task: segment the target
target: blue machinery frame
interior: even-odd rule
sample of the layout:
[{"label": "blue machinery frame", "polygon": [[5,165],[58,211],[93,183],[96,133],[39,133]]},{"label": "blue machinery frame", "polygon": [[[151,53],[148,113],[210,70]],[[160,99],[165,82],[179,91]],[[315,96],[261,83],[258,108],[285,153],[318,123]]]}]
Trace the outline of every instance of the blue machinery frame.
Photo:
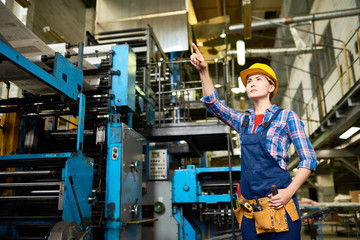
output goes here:
[{"label": "blue machinery frame", "polygon": [[12,48],[5,44],[4,42],[0,41],[0,55],[2,55],[8,60],[22,69],[31,75],[40,80],[46,85],[51,87],[57,91],[74,100],[77,101],[78,97],[78,92],[81,92],[83,83],[83,71],[75,66],[59,53],[55,53],[54,69],[53,74],[50,74],[17,52]]},{"label": "blue machinery frame", "polygon": [[[119,45],[112,48],[113,52],[112,57],[111,81],[112,87],[109,108],[109,122],[107,126],[107,142],[108,150],[107,155],[105,209],[105,240],[130,239],[141,239],[141,225],[132,223],[141,219],[142,187],[142,146],[145,140],[142,136],[131,129],[132,125],[132,114],[135,110],[135,91],[136,69],[136,57],[134,53],[128,45]],[[128,126],[120,122],[120,112],[124,112],[128,114]]]},{"label": "blue machinery frame", "polygon": [[[200,239],[200,233],[196,231],[194,226],[183,216],[181,204],[190,203],[209,203],[207,204],[225,202],[229,203],[231,200],[230,194],[214,195],[207,195],[203,194],[201,187],[201,183],[199,180],[199,174],[209,174],[222,172],[226,173],[230,172],[228,167],[197,168],[193,165],[189,165],[187,169],[177,170],[174,173],[172,184],[172,200],[174,204],[178,204],[173,208],[173,215],[179,225],[178,227],[179,239],[194,240]],[[232,172],[241,172],[241,167],[232,167]],[[196,226],[198,228],[202,226]]]},{"label": "blue machinery frame", "polygon": [[[77,152],[55,153],[31,154],[22,154],[16,155],[0,156],[0,161],[7,160],[13,161],[18,160],[30,161],[37,160],[50,161],[54,159],[64,159],[65,164],[62,173],[61,183],[59,181],[59,195],[58,210],[62,210],[62,221],[73,221],[83,228],[88,227],[91,220],[91,211],[92,205],[88,202],[88,198],[92,193],[93,171],[93,159],[86,157],[82,155],[83,146],[85,113],[85,95],[81,93],[83,81],[83,75],[81,67],[82,63],[82,50],[79,56],[80,61],[78,61],[80,68],[78,68],[59,53],[55,53],[53,74],[48,73],[36,65],[4,43],[0,40],[0,55],[18,67],[31,75],[56,91],[73,100],[79,102],[77,144]],[[69,177],[72,178],[78,201],[84,221],[82,223],[70,182]],[[32,220],[17,222],[17,224],[35,225],[44,223],[41,221]],[[15,231],[14,236],[17,236]]]}]

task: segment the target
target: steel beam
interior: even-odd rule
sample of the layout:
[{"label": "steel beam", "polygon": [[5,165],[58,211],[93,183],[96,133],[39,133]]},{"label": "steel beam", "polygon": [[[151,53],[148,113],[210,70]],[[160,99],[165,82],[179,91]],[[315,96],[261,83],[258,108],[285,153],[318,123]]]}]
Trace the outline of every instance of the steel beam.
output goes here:
[{"label": "steel beam", "polygon": [[338,158],[349,171],[353,173],[359,178],[360,178],[360,170],[352,165],[348,160],[349,159],[343,158]]}]

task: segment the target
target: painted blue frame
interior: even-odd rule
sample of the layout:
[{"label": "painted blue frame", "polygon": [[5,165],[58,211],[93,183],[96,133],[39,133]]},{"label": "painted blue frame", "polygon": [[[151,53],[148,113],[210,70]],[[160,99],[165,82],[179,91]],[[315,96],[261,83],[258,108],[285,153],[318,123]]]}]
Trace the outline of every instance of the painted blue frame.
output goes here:
[{"label": "painted blue frame", "polygon": [[51,87],[57,91],[62,93],[68,97],[76,101],[78,97],[78,92],[81,92],[83,84],[83,74],[82,70],[78,68],[59,53],[55,53],[55,57],[53,75],[48,73],[44,70],[26,58],[9,46],[4,43],[5,42],[0,41],[0,54],[23,70],[36,78],[40,80],[45,84]]}]

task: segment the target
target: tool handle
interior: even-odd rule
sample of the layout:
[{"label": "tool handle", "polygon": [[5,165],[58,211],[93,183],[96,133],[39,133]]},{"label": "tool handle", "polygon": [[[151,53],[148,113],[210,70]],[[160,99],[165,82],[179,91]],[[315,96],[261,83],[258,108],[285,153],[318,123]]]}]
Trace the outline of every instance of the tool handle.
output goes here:
[{"label": "tool handle", "polygon": [[278,190],[276,186],[277,185],[272,185],[271,190],[273,196],[274,196],[278,194]]},{"label": "tool handle", "polygon": [[238,198],[242,197],[241,196],[240,184],[237,184],[237,190]]}]

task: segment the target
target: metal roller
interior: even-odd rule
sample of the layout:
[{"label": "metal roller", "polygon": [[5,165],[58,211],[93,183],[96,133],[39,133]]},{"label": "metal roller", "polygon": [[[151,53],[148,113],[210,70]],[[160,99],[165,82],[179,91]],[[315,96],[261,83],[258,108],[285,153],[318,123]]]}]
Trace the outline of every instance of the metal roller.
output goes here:
[{"label": "metal roller", "polygon": [[53,176],[57,173],[56,172],[55,170],[45,170],[43,171],[0,171],[0,177],[12,177],[29,176]]}]

